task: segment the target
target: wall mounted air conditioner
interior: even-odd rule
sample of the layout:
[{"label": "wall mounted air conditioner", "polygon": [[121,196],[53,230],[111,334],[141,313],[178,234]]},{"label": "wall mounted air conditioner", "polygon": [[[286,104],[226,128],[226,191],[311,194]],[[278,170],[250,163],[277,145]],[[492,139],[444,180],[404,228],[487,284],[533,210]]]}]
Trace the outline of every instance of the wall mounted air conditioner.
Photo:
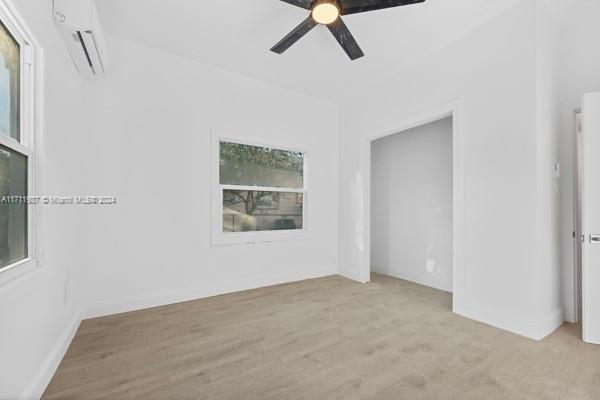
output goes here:
[{"label": "wall mounted air conditioner", "polygon": [[54,21],[64,40],[71,57],[77,69],[81,75],[95,77],[103,76],[107,70],[107,62],[108,62],[104,39],[97,12],[94,0],[54,0],[54,5],[53,9],[54,17]]}]

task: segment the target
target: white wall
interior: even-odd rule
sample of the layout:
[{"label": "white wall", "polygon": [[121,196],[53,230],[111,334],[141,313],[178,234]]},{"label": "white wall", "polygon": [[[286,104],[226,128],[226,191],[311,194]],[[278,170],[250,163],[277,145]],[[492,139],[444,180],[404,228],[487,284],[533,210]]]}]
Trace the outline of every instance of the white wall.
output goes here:
[{"label": "white wall", "polygon": [[447,291],[452,291],[452,208],[453,204],[452,175],[452,117],[440,120],[379,139],[372,143],[371,198],[371,271],[408,280]]},{"label": "white wall", "polygon": [[389,76],[374,77],[372,90],[368,93],[359,93],[362,101],[343,104],[342,111],[340,199],[348,199],[340,204],[340,271],[348,276],[361,278],[358,261],[369,251],[369,244],[360,241],[364,227],[361,223],[363,180],[358,174],[360,167],[360,144],[366,134],[393,130],[406,117],[451,101],[459,101],[462,105],[462,157],[465,189],[464,252],[462,293],[454,292],[457,312],[475,319],[532,337],[541,338],[562,323],[562,308],[543,314],[537,300],[542,294],[538,283],[540,279],[540,251],[537,244],[539,219],[537,112],[536,2],[522,1],[510,10],[422,62]]},{"label": "white wall", "polygon": [[577,18],[561,28],[556,43],[560,50],[560,74],[559,78],[560,86],[560,157],[562,168],[562,191],[561,206],[562,221],[560,238],[561,242],[563,273],[562,279],[564,304],[568,320],[573,321],[575,317],[574,308],[574,268],[572,231],[574,227],[573,222],[573,156],[574,152],[573,133],[573,111],[581,106],[581,96],[587,92],[600,91],[600,53],[598,49],[597,40],[600,35],[600,3],[593,1],[586,1],[584,10]]},{"label": "white wall", "polygon": [[559,101],[559,68],[558,25],[547,8],[546,1],[536,1],[536,85],[537,117],[538,202],[538,220],[537,249],[539,256],[536,286],[538,315],[563,320],[564,316],[562,289],[562,272],[560,248],[561,233],[560,212],[560,202],[562,186],[562,177],[555,175],[555,166],[559,159],[559,134],[560,130]]},{"label": "white wall", "polygon": [[[111,70],[106,79],[86,86],[86,119],[88,123],[89,152],[87,162],[95,167],[87,178],[85,190],[117,196],[117,206],[89,208],[87,212],[86,279],[82,285],[87,305],[86,316],[93,316],[266,285],[337,273],[337,188],[339,109],[332,104],[277,88],[271,85],[108,35],[108,46],[111,57]],[[299,240],[215,247],[210,242],[210,131],[259,143],[302,148],[308,150],[308,238]]]},{"label": "white wall", "polygon": [[[43,161],[40,194],[55,195],[115,194],[120,202],[114,207],[44,207],[41,237],[45,261],[40,269],[0,288],[0,398],[34,398],[41,395],[67,347],[81,316],[100,315],[260,286],[337,273],[337,184],[339,109],[334,105],[284,90],[260,82],[115,38],[108,37],[112,71],[104,81],[84,82],[76,72],[51,19],[52,1],[22,0],[15,5],[45,50],[44,82]],[[309,237],[295,241],[216,247],[210,246],[209,130],[258,142],[307,149],[309,156]]]},{"label": "white wall", "polygon": [[[39,394],[56,366],[83,309],[87,315],[98,315],[246,288],[334,273],[338,270],[347,276],[360,277],[357,261],[370,247],[361,241],[362,177],[358,176],[361,138],[368,133],[394,128],[405,117],[456,99],[462,102],[466,201],[465,208],[465,287],[459,313],[532,337],[541,337],[559,323],[555,253],[545,243],[554,243],[556,228],[554,219],[556,208],[555,181],[551,173],[556,148],[551,124],[553,104],[544,102],[545,95],[557,92],[550,84],[554,69],[540,66],[555,57],[547,47],[553,29],[545,30],[537,2],[521,1],[516,7],[423,61],[389,74],[374,75],[368,93],[348,90],[340,125],[337,106],[109,36],[112,72],[101,82],[82,84],[51,21],[51,0],[20,0],[14,3],[45,51],[43,173],[40,194],[106,194],[118,196],[118,206],[89,208],[51,207],[43,209],[41,233],[45,259],[40,269],[0,289],[0,397],[14,398]],[[309,218],[311,237],[301,241],[218,247],[210,246],[209,183],[209,129],[256,141],[307,148],[311,156]],[[594,51],[599,33],[596,8],[560,31],[560,95],[562,186],[562,246],[564,304],[569,309],[572,271],[571,212],[572,109],[578,107],[581,93],[600,89],[600,55]]]},{"label": "white wall", "polygon": [[[83,210],[72,207],[45,206],[40,209],[39,243],[44,251],[41,267],[0,287],[0,399],[32,398],[41,394],[61,357],[78,322],[79,301],[74,290],[84,259],[80,249],[86,230],[80,217]],[[40,168],[38,193],[50,195],[70,195],[79,193],[80,185],[86,176],[87,164],[83,163],[84,157],[77,149],[82,149],[86,133],[82,124],[82,85],[60,38],[51,21],[52,9],[52,0],[20,0],[13,4],[43,49],[43,81],[38,82],[42,91],[40,101],[44,115],[39,125],[37,154]]]}]

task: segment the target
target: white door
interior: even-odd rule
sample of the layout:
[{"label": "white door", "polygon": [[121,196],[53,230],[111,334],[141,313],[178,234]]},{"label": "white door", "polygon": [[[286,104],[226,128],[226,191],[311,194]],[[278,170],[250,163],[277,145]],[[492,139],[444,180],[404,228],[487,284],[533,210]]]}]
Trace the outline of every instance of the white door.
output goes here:
[{"label": "white door", "polygon": [[582,231],[584,236],[582,268],[582,330],[583,340],[589,343],[600,344],[600,92],[583,95],[583,162],[582,197]]}]

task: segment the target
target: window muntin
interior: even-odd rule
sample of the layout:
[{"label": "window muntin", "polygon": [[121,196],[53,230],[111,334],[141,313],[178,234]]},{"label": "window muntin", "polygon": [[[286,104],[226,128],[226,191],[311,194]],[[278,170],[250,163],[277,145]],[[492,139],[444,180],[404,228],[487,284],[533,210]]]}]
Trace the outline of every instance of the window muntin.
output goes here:
[{"label": "window muntin", "polygon": [[28,212],[26,203],[17,199],[27,196],[28,185],[27,180],[27,157],[4,146],[0,145],[0,199],[5,199],[0,204],[0,269],[28,257],[28,223]]},{"label": "window muntin", "polygon": [[219,185],[221,220],[220,232],[225,235],[274,232],[297,232],[305,229],[305,204],[306,192],[305,171],[306,157],[304,152],[263,146],[252,145],[229,141],[219,141]]},{"label": "window muntin", "polygon": [[4,25],[0,21],[0,135],[7,136],[20,142],[20,69],[21,65],[20,46]]}]

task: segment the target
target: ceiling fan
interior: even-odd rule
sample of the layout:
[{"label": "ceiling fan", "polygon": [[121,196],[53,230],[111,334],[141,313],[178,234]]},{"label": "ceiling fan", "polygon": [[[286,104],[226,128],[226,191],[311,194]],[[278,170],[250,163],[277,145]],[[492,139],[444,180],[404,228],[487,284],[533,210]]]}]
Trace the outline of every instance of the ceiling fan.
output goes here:
[{"label": "ceiling fan", "polygon": [[365,55],[341,18],[342,15],[354,14],[387,8],[410,5],[424,2],[425,0],[280,0],[282,1],[311,11],[309,17],[301,23],[272,48],[271,51],[280,54],[284,52],[317,25],[321,24],[327,26],[333,35],[352,61]]}]

